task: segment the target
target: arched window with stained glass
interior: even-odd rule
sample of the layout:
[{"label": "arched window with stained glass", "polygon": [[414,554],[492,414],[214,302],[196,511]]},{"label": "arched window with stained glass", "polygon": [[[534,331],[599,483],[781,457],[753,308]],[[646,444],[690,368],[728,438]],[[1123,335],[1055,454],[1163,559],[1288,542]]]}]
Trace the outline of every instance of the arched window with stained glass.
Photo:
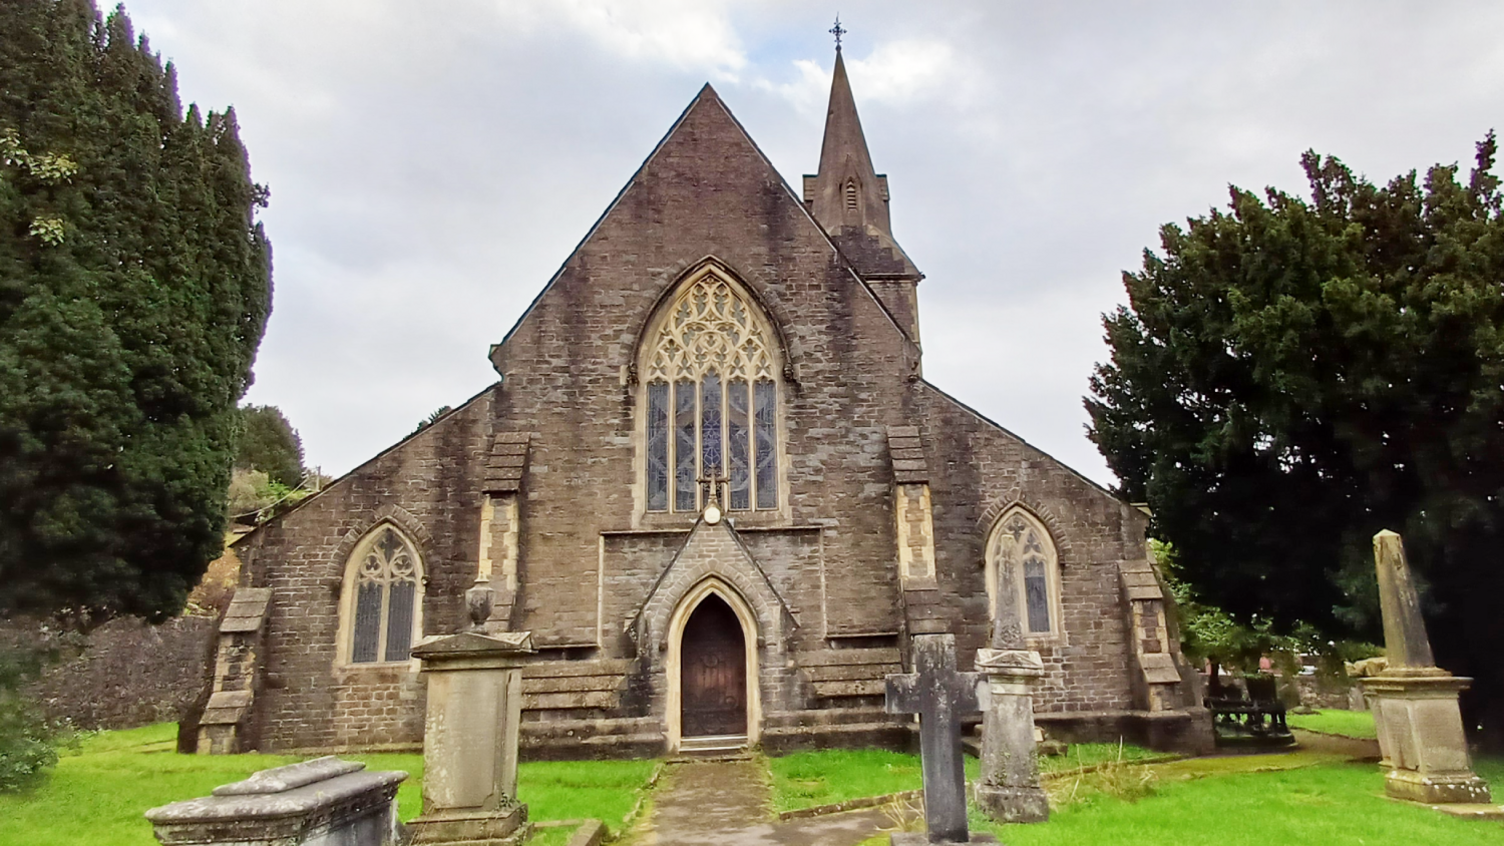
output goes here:
[{"label": "arched window with stained glass", "polygon": [[999,567],[1011,568],[1022,634],[1033,636],[1050,635],[1059,631],[1059,575],[1057,550],[1048,530],[1039,519],[1021,506],[1013,506],[1006,511],[995,524],[987,545],[986,574],[989,614],[995,609]]},{"label": "arched window with stained glass", "polygon": [[381,524],[357,545],[349,563],[348,590],[348,661],[353,664],[408,661],[417,626],[422,574],[421,560],[413,544],[391,524]]},{"label": "arched window with stained glass", "polygon": [[778,448],[779,381],[776,343],[768,320],[739,285],[709,268],[683,283],[646,338],[642,359],[646,510],[650,512],[695,512],[703,508],[709,486],[701,480],[724,478],[725,507],[737,511],[772,510],[779,507]]}]

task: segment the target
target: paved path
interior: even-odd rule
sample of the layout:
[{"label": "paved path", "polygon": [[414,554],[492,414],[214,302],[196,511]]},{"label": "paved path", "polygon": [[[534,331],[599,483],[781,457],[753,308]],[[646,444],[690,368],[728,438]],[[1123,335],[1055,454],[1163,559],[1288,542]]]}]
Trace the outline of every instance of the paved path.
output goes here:
[{"label": "paved path", "polygon": [[892,824],[881,810],[873,809],[778,823],[770,810],[769,791],[760,766],[752,761],[694,762],[671,766],[653,795],[653,811],[644,825],[640,826],[631,841],[636,846],[837,846],[855,846]]}]

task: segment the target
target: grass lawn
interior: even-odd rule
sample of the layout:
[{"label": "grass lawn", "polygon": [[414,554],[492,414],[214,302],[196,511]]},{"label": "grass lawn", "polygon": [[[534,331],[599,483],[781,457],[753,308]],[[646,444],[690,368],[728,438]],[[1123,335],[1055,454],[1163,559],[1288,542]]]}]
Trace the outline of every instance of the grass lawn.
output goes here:
[{"label": "grass lawn", "polygon": [[[1184,777],[1177,780],[1158,779],[1151,795],[1130,803],[1097,792],[1054,811],[1048,825],[991,826],[1009,846],[1050,846],[1060,844],[1131,846],[1270,846],[1274,844],[1309,844],[1313,846],[1375,845],[1479,846],[1504,843],[1504,824],[1454,819],[1422,808],[1392,802],[1383,797],[1383,773],[1372,763],[1325,762],[1285,770],[1237,773],[1224,765],[1199,778],[1181,762],[1163,767],[1179,769]],[[1481,761],[1479,770],[1503,787],[1504,760]]]},{"label": "grass lawn", "polygon": [[1372,713],[1367,711],[1325,710],[1310,714],[1287,713],[1287,724],[1293,728],[1359,739],[1373,739],[1377,738]]},{"label": "grass lawn", "polygon": [[[158,725],[86,736],[73,751],[65,751],[49,780],[32,794],[0,795],[0,843],[34,846],[153,846],[156,842],[142,813],[150,807],[209,794],[214,787],[244,778],[258,770],[294,762],[302,758],[275,755],[181,756],[174,752],[176,725]],[[587,818],[601,819],[614,831],[619,831],[656,763],[649,761],[607,761],[603,762],[531,762],[519,767],[519,793],[534,821]],[[411,777],[398,789],[399,813],[404,821],[418,815],[421,805],[422,755],[412,754],[342,755],[366,763],[369,770],[405,770]],[[564,844],[571,829],[545,830],[542,846]]]},{"label": "grass lawn", "polygon": [[[884,795],[922,788],[919,756],[879,750],[827,750],[815,752],[802,752],[769,759],[774,810],[780,812],[837,803],[857,798]],[[1161,755],[1153,751],[1130,745],[1088,743],[1071,745],[1068,755],[1040,758],[1041,771],[1045,774],[1091,766],[1121,758],[1130,761]],[[967,757],[966,772],[969,779],[977,777],[977,760]]]}]

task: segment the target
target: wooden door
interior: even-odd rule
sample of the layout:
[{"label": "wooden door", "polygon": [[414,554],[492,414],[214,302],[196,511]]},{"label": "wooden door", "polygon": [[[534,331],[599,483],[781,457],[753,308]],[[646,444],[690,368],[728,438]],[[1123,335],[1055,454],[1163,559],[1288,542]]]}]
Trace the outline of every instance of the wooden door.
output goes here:
[{"label": "wooden door", "polygon": [[683,631],[681,651],[682,735],[686,737],[729,735],[745,735],[747,731],[745,642],[740,622],[730,607],[719,596],[711,595],[704,599],[692,614]]}]

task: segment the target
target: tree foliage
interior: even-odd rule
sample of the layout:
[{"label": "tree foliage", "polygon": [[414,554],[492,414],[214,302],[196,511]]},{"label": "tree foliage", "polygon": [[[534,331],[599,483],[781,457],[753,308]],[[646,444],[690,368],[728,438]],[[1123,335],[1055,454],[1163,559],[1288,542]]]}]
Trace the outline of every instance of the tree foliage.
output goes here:
[{"label": "tree foliage", "polygon": [[243,470],[258,470],[267,474],[270,480],[290,488],[298,486],[302,482],[305,469],[303,463],[304,455],[300,436],[277,407],[248,405],[239,409],[240,429],[234,467]]},{"label": "tree foliage", "polygon": [[1455,672],[1479,676],[1469,713],[1504,733],[1504,665],[1496,651],[1504,636],[1495,600],[1504,592],[1504,569],[1497,551],[1504,536],[1504,230],[1493,134],[1477,145],[1475,168],[1464,182],[1456,166],[1433,166],[1422,180],[1413,172],[1376,187],[1334,159],[1307,153],[1302,160],[1312,193],[1309,200],[1270,189],[1264,199],[1233,187],[1230,209],[1161,229],[1162,256],[1146,251],[1142,271],[1123,275],[1130,303],[1104,318],[1112,360],[1097,367],[1086,404],[1092,418],[1090,434],[1121,481],[1124,495],[1151,504],[1154,535],[1175,545],[1183,574],[1201,598],[1246,620],[1258,613],[1287,628],[1302,620],[1334,633],[1350,628],[1374,638],[1378,621],[1370,538],[1383,527],[1400,531],[1426,588],[1431,634],[1440,659]]},{"label": "tree foliage", "polygon": [[203,115],[191,105],[185,114],[177,96],[175,72],[136,37],[122,8],[102,20],[91,0],[8,0],[0,6],[0,534],[0,614],[15,611],[84,614],[96,619],[127,612],[158,620],[178,610],[205,565],[221,552],[225,497],[234,450],[237,400],[244,394],[270,305],[270,249],[253,212],[266,201],[266,190],[252,183],[233,111]]}]

